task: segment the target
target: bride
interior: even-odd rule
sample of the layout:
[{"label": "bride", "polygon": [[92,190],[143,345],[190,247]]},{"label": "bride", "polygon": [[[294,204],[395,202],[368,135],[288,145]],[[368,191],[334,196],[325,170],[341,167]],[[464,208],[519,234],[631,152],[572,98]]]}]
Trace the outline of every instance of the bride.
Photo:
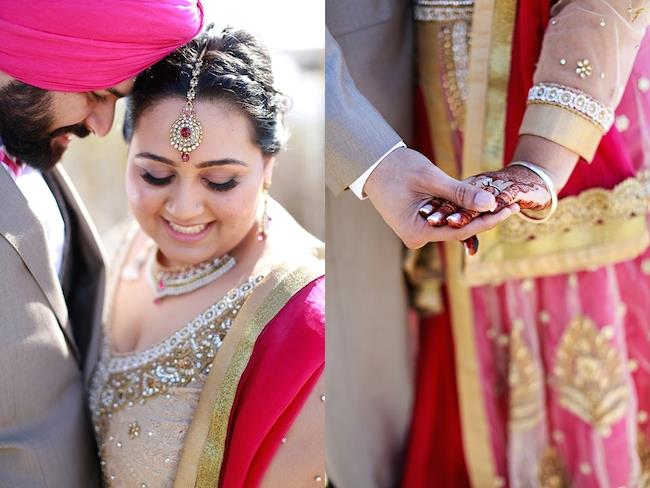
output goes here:
[{"label": "bride", "polygon": [[275,156],[283,146],[284,97],[274,87],[269,54],[256,38],[246,32],[227,29],[217,35],[204,34],[140,75],[136,80],[125,123],[125,134],[130,141],[126,179],[128,202],[137,223],[127,237],[116,261],[106,321],[103,351],[92,384],[90,401],[106,485],[117,487],[211,486],[299,486],[324,484],[324,387],[321,377],[324,366],[324,309],[323,246],[268,196]]}]

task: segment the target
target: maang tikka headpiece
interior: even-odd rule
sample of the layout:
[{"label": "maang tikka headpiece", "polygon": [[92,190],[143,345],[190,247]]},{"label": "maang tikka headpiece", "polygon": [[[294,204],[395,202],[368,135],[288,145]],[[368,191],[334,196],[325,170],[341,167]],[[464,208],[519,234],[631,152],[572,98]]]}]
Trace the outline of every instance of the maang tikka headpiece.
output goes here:
[{"label": "maang tikka headpiece", "polygon": [[198,84],[198,78],[200,74],[203,63],[203,57],[207,48],[207,43],[204,36],[204,42],[201,42],[202,46],[197,52],[190,78],[190,87],[186,95],[187,101],[185,106],[180,115],[172,125],[170,131],[170,142],[172,146],[181,152],[181,158],[183,162],[188,162],[190,158],[190,152],[196,149],[201,144],[203,132],[202,126],[196,117],[194,109],[193,102],[196,97],[196,92]]}]

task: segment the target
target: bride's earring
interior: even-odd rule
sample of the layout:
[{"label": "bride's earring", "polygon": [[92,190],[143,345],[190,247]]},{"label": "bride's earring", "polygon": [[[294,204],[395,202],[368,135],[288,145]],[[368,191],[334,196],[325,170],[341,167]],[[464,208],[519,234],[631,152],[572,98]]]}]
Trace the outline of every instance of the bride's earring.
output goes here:
[{"label": "bride's earring", "polygon": [[271,219],[268,215],[268,197],[269,199],[268,190],[271,184],[265,181],[263,191],[263,211],[262,215],[258,224],[258,230],[257,237],[258,241],[262,241],[266,239],[267,236],[268,224]]}]

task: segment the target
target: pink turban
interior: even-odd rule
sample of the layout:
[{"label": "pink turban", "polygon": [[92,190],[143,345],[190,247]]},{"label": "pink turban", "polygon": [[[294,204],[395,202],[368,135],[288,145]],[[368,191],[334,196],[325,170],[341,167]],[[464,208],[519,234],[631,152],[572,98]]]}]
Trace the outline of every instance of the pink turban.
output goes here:
[{"label": "pink turban", "polygon": [[203,8],[200,0],[0,0],[0,71],[18,80],[43,89],[68,92],[91,91],[110,87],[136,75],[191,39],[200,32],[203,22]]}]

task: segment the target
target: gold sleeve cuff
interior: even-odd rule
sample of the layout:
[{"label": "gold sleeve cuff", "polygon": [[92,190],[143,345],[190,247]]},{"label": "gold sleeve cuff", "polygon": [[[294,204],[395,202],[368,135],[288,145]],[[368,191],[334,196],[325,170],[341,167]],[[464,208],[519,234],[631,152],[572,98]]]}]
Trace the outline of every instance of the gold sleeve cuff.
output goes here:
[{"label": "gold sleeve cuff", "polygon": [[544,104],[532,104],[527,107],[519,132],[520,135],[533,135],[542,137],[565,147],[579,155],[588,162],[592,161],[603,134],[594,124],[580,115],[557,106]]}]

